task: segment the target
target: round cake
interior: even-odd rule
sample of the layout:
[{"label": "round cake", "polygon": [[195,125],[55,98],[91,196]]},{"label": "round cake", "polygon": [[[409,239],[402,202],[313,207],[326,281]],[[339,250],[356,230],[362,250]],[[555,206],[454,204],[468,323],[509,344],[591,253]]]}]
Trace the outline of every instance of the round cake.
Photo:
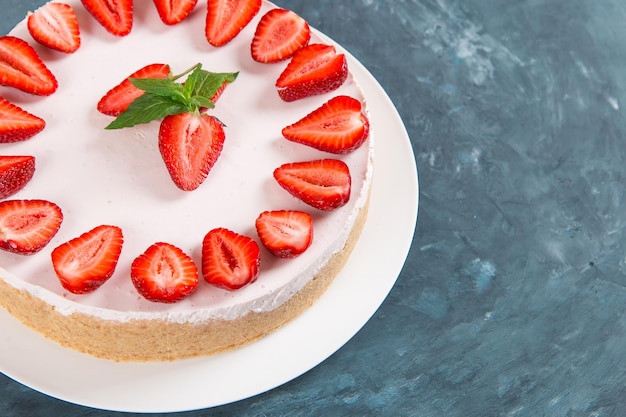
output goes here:
[{"label": "round cake", "polygon": [[[37,169],[31,181],[10,199],[42,199],[56,203],[65,216],[58,232],[42,250],[30,256],[0,252],[0,305],[23,323],[64,346],[98,357],[119,361],[162,361],[207,355],[241,346],[272,332],[303,312],[320,297],[346,262],[365,223],[373,171],[372,128],[365,144],[346,154],[336,155],[285,139],[280,132],[338,95],[353,97],[365,105],[365,98],[352,74],[335,90],[289,102],[280,98],[275,85],[289,61],[262,64],[251,58],[250,45],[261,17],[276,6],[264,1],[259,12],[232,41],[216,48],[205,39],[206,2],[199,2],[191,14],[178,25],[163,24],[152,2],[136,2],[131,34],[119,37],[111,35],[76,1],[67,1],[76,11],[81,31],[81,46],[75,53],[63,54],[35,43],[23,21],[9,33],[30,43],[58,81],[58,89],[50,96],[36,96],[0,85],[0,96],[46,121],[45,129],[26,141],[0,144],[2,155],[34,155]],[[165,168],[158,146],[159,125],[158,121],[118,130],[104,129],[114,119],[97,111],[96,105],[106,92],[139,68],[152,63],[166,63],[177,74],[200,62],[207,72],[238,72],[237,79],[224,90],[211,114],[224,124],[225,142],[220,155],[204,182],[194,191],[183,191],[175,186]],[[200,266],[203,236],[215,228],[226,228],[258,241],[261,252],[258,280],[234,291],[212,285],[201,279],[195,292],[174,304],[149,301],[139,294],[130,277],[133,260],[155,242],[167,242],[181,249]],[[63,288],[52,267],[51,252],[58,246],[104,223],[122,228],[125,242],[113,276],[92,293],[74,294]],[[315,209],[284,190],[273,177],[274,170],[285,163],[337,158],[348,165],[352,184],[348,203],[331,211]],[[309,213],[313,219],[313,240],[308,250],[293,259],[274,257],[260,242],[254,223],[260,213],[270,210],[297,210]],[[330,44],[313,30],[309,43]]]}]

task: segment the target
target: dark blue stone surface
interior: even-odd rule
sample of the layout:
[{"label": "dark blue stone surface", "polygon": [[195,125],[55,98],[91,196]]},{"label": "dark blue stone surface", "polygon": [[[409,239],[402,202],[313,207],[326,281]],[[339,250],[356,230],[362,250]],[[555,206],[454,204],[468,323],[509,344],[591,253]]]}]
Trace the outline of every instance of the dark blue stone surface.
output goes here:
[{"label": "dark blue stone surface", "polygon": [[[391,294],[370,322],[341,350],[305,375],[265,394],[223,407],[176,414],[182,416],[519,416],[584,417],[626,416],[626,193],[625,189],[626,159],[626,3],[621,0],[316,0],[281,0],[276,4],[293,9],[356,56],[382,84],[399,110],[411,138],[420,176],[420,216],[409,258]],[[36,416],[97,417],[115,414],[68,404],[36,392],[0,375],[0,415],[8,417]],[[0,33],[4,34],[41,1],[1,0]]]}]

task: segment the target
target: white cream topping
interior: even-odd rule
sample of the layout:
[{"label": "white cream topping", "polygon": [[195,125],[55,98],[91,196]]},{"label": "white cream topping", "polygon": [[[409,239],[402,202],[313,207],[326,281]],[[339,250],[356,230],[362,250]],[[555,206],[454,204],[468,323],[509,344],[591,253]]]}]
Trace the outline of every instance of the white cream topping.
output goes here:
[{"label": "white cream topping", "polygon": [[[48,199],[62,207],[64,219],[61,229],[46,248],[32,257],[0,252],[0,277],[15,287],[26,291],[52,305],[61,314],[83,313],[109,320],[160,319],[181,323],[205,321],[209,319],[235,319],[249,312],[271,311],[283,303],[310,281],[333,254],[342,249],[359,211],[366,203],[372,177],[373,136],[360,148],[346,156],[336,156],[285,140],[280,133],[282,128],[298,120],[334,96],[342,94],[366,101],[352,76],[337,91],[288,103],[278,97],[274,84],[287,63],[259,64],[250,58],[250,45],[258,19],[273,6],[265,2],[260,13],[232,42],[221,48],[211,47],[204,37],[204,9],[199,7],[183,24],[169,27],[160,22],[154,6],[136,4],[134,27],[130,35],[117,39],[103,30],[84,10],[78,1],[70,1],[77,13],[81,27],[82,46],[75,54],[65,55],[32,44],[59,81],[59,89],[50,97],[36,97],[0,86],[0,95],[48,122],[43,132],[24,142],[3,145],[3,155],[35,155],[37,169],[33,180],[12,199]],[[121,130],[108,131],[103,128],[113,119],[97,112],[96,103],[112,87],[145,64],[168,63],[174,73],[180,73],[200,61],[208,71],[223,72],[240,71],[237,80],[226,89],[211,112],[225,124],[226,139],[222,153],[204,183],[195,191],[183,192],[173,184],[161,159],[157,144],[158,122]],[[259,241],[254,226],[255,219],[263,210],[297,209],[309,212],[314,217],[314,240],[312,246],[298,258],[287,260],[275,258],[261,246],[261,273],[256,283],[233,292],[213,287],[203,280],[192,295],[175,304],[154,303],[143,299],[132,285],[129,272],[132,260],[154,242],[163,241],[179,246],[200,266],[202,238],[212,228],[225,227]],[[63,289],[53,271],[49,255],[54,247],[100,224],[112,224],[122,227],[126,241],[114,276],[94,293],[76,296]],[[331,212],[323,212],[307,206],[284,191],[272,177],[273,169],[284,163],[330,157],[343,159],[351,168],[352,194],[348,205]],[[31,41],[23,21],[10,34]],[[311,42],[322,42],[314,34]]]}]

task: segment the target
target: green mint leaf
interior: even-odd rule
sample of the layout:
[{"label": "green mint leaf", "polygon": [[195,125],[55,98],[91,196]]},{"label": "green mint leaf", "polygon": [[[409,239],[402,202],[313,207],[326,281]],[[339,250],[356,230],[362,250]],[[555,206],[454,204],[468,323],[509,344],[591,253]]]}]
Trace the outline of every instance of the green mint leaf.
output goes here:
[{"label": "green mint leaf", "polygon": [[195,108],[207,108],[212,109],[215,107],[215,103],[213,101],[206,97],[202,96],[192,96],[190,99],[190,105]]},{"label": "green mint leaf", "polygon": [[136,87],[148,93],[158,96],[170,98],[183,104],[186,104],[189,96],[185,92],[184,86],[170,79],[150,78],[130,78],[129,81]]},{"label": "green mint leaf", "polygon": [[188,98],[192,96],[197,84],[199,81],[199,77],[202,71],[201,65],[197,65],[191,73],[187,77],[184,83],[183,88],[185,93]]},{"label": "green mint leaf", "polygon": [[195,88],[192,93],[192,96],[202,96],[212,98],[225,82],[232,83],[237,77],[239,73],[214,73],[202,70],[201,70],[197,76],[198,77]]},{"label": "green mint leaf", "polygon": [[148,123],[154,120],[161,119],[169,115],[181,113],[189,110],[188,107],[170,98],[156,95],[149,93],[145,93],[133,101],[126,111],[121,114],[105,128],[109,130],[130,127],[140,124]]},{"label": "green mint leaf", "polygon": [[[215,103],[211,100],[224,84],[233,82],[238,77],[238,72],[232,73],[215,73],[202,70],[202,64],[197,64],[181,74],[164,78],[129,78],[130,82],[145,93],[132,102],[126,111],[121,114],[104,129],[118,129],[146,123],[154,120],[161,119],[167,116],[184,112],[196,112],[207,108],[211,109],[215,107]],[[187,75],[184,84],[175,81]]]}]

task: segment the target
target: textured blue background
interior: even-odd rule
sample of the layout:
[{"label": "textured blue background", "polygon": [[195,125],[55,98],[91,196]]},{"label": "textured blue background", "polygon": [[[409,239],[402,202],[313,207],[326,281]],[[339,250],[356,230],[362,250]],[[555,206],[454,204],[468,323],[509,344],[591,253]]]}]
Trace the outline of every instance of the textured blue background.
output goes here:
[{"label": "textured blue background", "polygon": [[[575,417],[626,416],[625,369],[626,252],[625,133],[626,74],[626,3],[621,0],[316,0],[282,0],[275,3],[292,9],[354,54],[382,84],[399,110],[410,135],[420,175],[420,215],[409,258],[391,294],[371,321],[341,350],[305,375],[265,394],[220,408],[173,414],[183,416],[528,416]],[[0,375],[0,415],[8,417],[36,416],[99,417],[114,414],[64,403],[33,391]],[[1,0],[0,34],[4,34],[40,1]]]}]

